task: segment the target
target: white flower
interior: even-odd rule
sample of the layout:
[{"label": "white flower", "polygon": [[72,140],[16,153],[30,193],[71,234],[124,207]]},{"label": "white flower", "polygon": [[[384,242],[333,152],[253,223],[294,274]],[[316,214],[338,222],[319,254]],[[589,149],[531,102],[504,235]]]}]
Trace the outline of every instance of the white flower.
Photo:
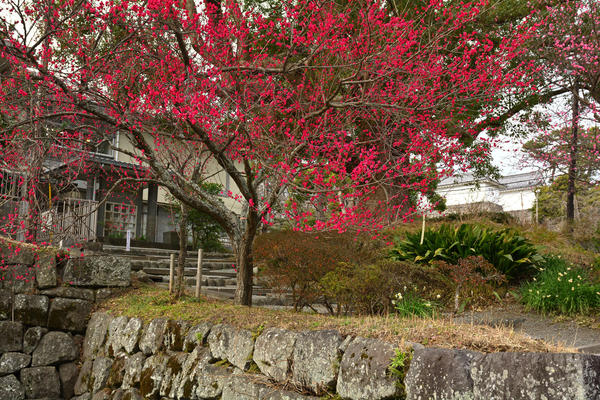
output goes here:
[{"label": "white flower", "polygon": [[568,280],[569,283],[572,283],[573,281],[572,277],[571,279]]},{"label": "white flower", "polygon": [[436,297],[437,299],[441,298],[441,295],[439,294],[438,293]]},{"label": "white flower", "polygon": [[572,287],[571,290],[574,291],[574,287]]}]

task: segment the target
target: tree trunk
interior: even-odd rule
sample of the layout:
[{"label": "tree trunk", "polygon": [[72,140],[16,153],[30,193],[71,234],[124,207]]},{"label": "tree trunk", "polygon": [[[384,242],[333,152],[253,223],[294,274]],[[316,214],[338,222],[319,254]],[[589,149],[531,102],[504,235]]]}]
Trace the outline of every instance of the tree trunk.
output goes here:
[{"label": "tree trunk", "polygon": [[578,88],[578,84],[576,80],[573,90],[572,128],[571,131],[570,156],[568,174],[568,181],[567,198],[566,213],[567,225],[570,231],[574,222],[575,210],[575,206],[574,201],[576,189],[575,184],[577,172],[577,165],[576,161],[578,148],[578,129],[579,111]]},{"label": "tree trunk", "polygon": [[237,284],[234,301],[237,304],[251,306],[252,302],[253,265],[252,252],[253,243],[259,226],[258,221],[258,216],[252,211],[248,213],[245,230],[243,236],[236,239],[235,242],[237,277]]},{"label": "tree trunk", "polygon": [[175,299],[179,299],[184,292],[185,284],[185,278],[184,273],[185,263],[187,256],[187,206],[183,204],[181,206],[181,215],[179,223],[179,255],[177,267],[177,275],[175,291]]}]

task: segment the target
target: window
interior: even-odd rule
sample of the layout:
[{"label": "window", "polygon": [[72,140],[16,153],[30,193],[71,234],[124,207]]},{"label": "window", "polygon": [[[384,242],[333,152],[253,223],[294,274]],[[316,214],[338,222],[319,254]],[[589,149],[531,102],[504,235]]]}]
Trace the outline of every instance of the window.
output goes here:
[{"label": "window", "polygon": [[136,206],[134,205],[106,202],[105,221],[105,229],[104,236],[125,237],[128,230],[131,231],[132,237],[135,235],[136,225]]}]

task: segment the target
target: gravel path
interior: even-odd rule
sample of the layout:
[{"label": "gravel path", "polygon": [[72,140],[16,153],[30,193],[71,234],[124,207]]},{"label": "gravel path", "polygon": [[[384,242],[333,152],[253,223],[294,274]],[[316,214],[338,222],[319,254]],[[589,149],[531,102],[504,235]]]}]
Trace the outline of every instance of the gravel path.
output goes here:
[{"label": "gravel path", "polygon": [[551,319],[538,314],[527,312],[508,310],[489,310],[480,312],[469,312],[455,318],[458,322],[499,326],[501,325],[513,327],[515,331],[523,333],[533,338],[542,339],[548,342],[557,343],[577,348],[582,352],[600,354],[600,329],[595,329],[581,326],[575,322],[571,321],[567,322],[556,322]]}]

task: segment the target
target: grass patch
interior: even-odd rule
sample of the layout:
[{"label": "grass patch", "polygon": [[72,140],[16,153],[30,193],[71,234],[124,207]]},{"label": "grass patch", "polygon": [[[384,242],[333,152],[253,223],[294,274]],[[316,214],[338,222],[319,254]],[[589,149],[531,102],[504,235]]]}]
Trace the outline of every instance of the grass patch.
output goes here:
[{"label": "grass patch", "polygon": [[596,309],[600,309],[600,284],[593,284],[589,278],[587,271],[573,265],[561,258],[548,256],[540,272],[533,282],[528,282],[521,287],[521,299],[527,308],[544,313],[558,313],[567,315],[578,314],[587,314]]},{"label": "grass patch", "polygon": [[247,307],[235,305],[230,302],[204,298],[198,299],[185,296],[175,303],[167,291],[153,286],[144,286],[127,291],[122,296],[108,299],[98,307],[113,314],[142,318],[147,322],[154,318],[165,317],[177,320],[185,320],[195,323],[207,321],[214,324],[224,323],[256,332],[261,327],[278,327],[297,331],[306,330],[336,329],[344,335],[351,335],[380,338],[404,348],[407,341],[420,343],[431,346],[468,349],[486,352],[509,351],[561,352],[574,350],[569,348],[549,344],[538,340],[534,340],[507,328],[495,328],[481,325],[459,324],[448,317],[426,318],[403,318],[397,315],[336,317],[316,314],[300,313],[284,310],[275,310],[258,307]]}]

